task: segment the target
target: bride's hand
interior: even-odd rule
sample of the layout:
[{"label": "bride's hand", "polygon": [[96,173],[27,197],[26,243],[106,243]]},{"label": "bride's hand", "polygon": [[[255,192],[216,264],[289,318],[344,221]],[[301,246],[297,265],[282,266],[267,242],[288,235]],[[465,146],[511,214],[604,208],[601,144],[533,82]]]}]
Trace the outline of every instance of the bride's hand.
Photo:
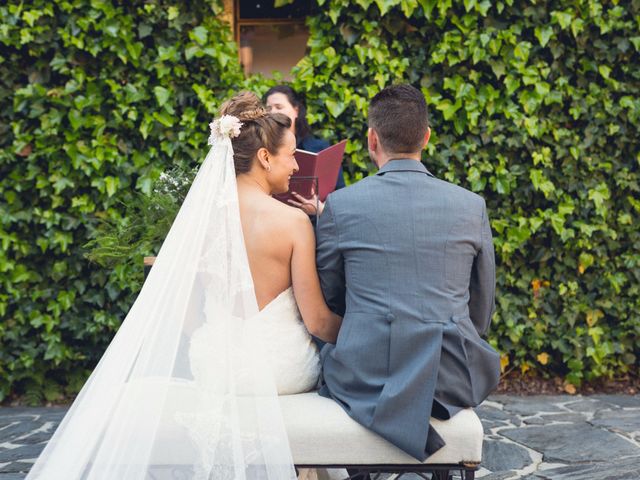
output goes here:
[{"label": "bride's hand", "polygon": [[302,196],[295,192],[291,192],[292,194],[298,201],[290,199],[288,201],[290,204],[302,210],[309,215],[320,215],[324,208],[324,202],[320,201],[315,194],[310,198],[306,198]]}]

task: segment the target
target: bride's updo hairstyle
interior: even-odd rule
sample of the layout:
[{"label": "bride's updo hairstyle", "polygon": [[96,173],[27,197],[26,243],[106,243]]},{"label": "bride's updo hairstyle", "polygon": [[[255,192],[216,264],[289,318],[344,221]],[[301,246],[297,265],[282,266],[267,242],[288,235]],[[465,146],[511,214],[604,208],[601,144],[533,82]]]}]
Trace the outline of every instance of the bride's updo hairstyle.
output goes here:
[{"label": "bride's updo hairstyle", "polygon": [[284,135],[291,125],[291,121],[286,115],[278,113],[270,113],[265,109],[260,100],[255,94],[247,91],[238,94],[225,102],[220,109],[220,115],[231,115],[236,117],[243,123],[239,136],[231,138],[234,153],[235,175],[246,173],[250,170],[258,150],[264,147],[268,152],[275,154],[283,143]]}]

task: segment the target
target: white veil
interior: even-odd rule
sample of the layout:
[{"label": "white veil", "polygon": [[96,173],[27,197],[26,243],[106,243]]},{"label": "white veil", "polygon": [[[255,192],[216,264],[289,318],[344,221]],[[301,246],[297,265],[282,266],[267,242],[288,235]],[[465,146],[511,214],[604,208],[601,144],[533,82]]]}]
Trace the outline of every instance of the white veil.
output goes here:
[{"label": "white veil", "polygon": [[140,293],[115,337],[50,441],[28,475],[27,479],[66,480],[262,479],[269,480],[296,479],[293,464],[272,374],[250,325],[258,310],[241,227],[232,147],[229,135],[218,137],[201,167],[177,216]]}]

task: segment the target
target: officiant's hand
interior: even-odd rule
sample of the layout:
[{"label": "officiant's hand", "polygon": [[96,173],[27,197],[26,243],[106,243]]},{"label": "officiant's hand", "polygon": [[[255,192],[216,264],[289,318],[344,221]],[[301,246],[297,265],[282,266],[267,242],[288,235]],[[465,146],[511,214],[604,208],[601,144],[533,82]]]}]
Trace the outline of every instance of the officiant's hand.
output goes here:
[{"label": "officiant's hand", "polygon": [[297,201],[290,199],[288,201],[290,204],[302,210],[309,215],[320,215],[324,208],[324,202],[320,201],[315,194],[310,198],[306,198],[302,196],[295,192],[291,192],[293,196],[297,199]]}]

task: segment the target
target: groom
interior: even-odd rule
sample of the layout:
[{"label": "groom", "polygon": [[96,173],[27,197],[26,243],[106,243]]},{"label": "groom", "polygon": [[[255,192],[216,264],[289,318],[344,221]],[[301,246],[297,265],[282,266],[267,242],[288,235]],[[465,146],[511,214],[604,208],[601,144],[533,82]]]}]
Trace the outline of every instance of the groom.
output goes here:
[{"label": "groom", "polygon": [[492,238],[484,200],[479,196],[462,188],[435,178],[420,162],[421,152],[428,142],[430,134],[426,102],[421,92],[408,84],[384,88],[370,102],[368,141],[369,154],[380,171],[348,188],[334,192],[329,197],[317,226],[317,263],[324,296],[331,309],[344,317],[336,345],[327,344],[322,350],[323,384],[320,394],[336,400],[352,418],[422,461],[444,445],[443,440],[429,424],[430,416],[447,419],[463,408],[479,405],[497,385],[500,370],[498,354],[481,337],[488,329],[494,307],[495,268]]}]

